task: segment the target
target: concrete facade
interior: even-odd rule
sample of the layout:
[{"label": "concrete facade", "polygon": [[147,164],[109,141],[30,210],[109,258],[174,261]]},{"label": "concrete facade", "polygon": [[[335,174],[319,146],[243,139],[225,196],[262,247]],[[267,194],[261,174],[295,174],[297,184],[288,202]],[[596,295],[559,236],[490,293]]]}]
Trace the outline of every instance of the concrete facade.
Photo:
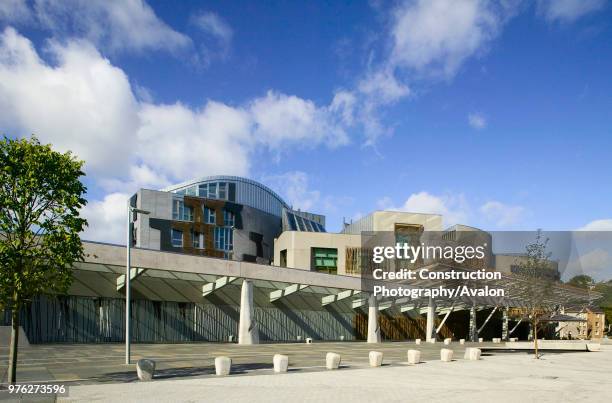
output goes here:
[{"label": "concrete facade", "polygon": [[[361,236],[349,234],[323,233],[284,231],[275,241],[274,254],[274,266],[286,267],[303,270],[313,270],[312,253],[313,248],[328,248],[337,250],[337,274],[342,275],[347,275],[345,266],[346,256],[346,249],[350,247],[357,248],[361,247]],[[281,264],[281,255],[287,256]]]}]

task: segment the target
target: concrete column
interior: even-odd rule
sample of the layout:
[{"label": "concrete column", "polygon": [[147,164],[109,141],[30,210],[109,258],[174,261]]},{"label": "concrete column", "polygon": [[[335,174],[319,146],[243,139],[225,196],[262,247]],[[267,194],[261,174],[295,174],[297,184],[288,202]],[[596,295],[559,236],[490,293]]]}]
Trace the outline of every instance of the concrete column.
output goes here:
[{"label": "concrete column", "polygon": [[502,340],[507,341],[508,339],[508,307],[503,307],[502,310],[503,317],[502,324]]},{"label": "concrete column", "polygon": [[427,311],[426,334],[426,341],[430,341],[435,338],[435,303],[434,299],[430,297]]},{"label": "concrete column", "polygon": [[477,322],[476,315],[476,306],[474,304],[470,309],[469,337],[472,342],[477,342],[478,340]]},{"label": "concrete column", "polygon": [[257,327],[254,318],[253,287],[252,281],[244,279],[242,285],[241,296],[240,315],[238,341],[239,344],[259,344],[259,337]]},{"label": "concrete column", "polygon": [[367,343],[381,343],[381,336],[380,329],[378,323],[378,302],[375,296],[371,294],[368,301],[369,308],[368,309],[368,330]]}]

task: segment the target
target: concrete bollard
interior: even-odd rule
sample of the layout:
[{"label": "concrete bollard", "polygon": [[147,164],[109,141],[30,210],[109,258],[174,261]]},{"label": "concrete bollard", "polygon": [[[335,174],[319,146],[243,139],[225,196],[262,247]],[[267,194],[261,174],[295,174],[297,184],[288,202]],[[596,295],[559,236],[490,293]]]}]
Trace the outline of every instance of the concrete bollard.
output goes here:
[{"label": "concrete bollard", "polygon": [[297,339],[298,342],[302,340],[302,336],[300,334],[299,336],[298,334]]},{"label": "concrete bollard", "polygon": [[234,341],[234,337],[233,335],[229,335],[228,338],[228,342],[233,343]]},{"label": "concrete bollard", "polygon": [[340,341],[344,341],[345,340],[345,336],[343,335],[340,336]]},{"label": "concrete bollard", "polygon": [[417,364],[420,362],[421,352],[418,350],[413,349],[409,349],[407,353],[408,363],[411,364]]},{"label": "concrete bollard", "polygon": [[225,376],[230,374],[232,361],[231,358],[225,356],[215,357],[215,371],[217,376]]},{"label": "concrete bollard", "polygon": [[460,339],[460,341],[459,339],[460,345],[464,345],[465,343],[465,339]]},{"label": "concrete bollard", "polygon": [[470,348],[466,348],[465,352],[464,359],[469,360],[480,360],[481,354],[481,349],[472,347],[468,347]]},{"label": "concrete bollard", "polygon": [[445,338],[444,341],[444,345],[450,345],[452,340],[451,338]]},{"label": "concrete bollard", "polygon": [[369,363],[371,367],[379,367],[382,365],[383,359],[383,354],[382,352],[374,351],[370,351],[369,354]]},{"label": "concrete bollard", "polygon": [[426,342],[433,344],[437,343],[436,342],[436,339],[434,338],[432,338]]},{"label": "concrete bollard", "polygon": [[509,341],[511,342],[515,342],[519,339],[517,338],[510,338]]},{"label": "concrete bollard", "polygon": [[147,359],[141,359],[137,361],[136,369],[137,367],[137,376],[140,381],[150,381],[153,379],[156,365],[155,361]]},{"label": "concrete bollard", "polygon": [[282,373],[287,372],[289,360],[287,355],[275,354],[273,357],[273,362],[274,372],[277,373]]},{"label": "concrete bollard", "polygon": [[481,343],[485,340],[482,338],[478,338],[478,342]]},{"label": "concrete bollard", "polygon": [[501,338],[493,338],[492,341],[493,343],[497,344],[501,343]]},{"label": "concrete bollard", "polygon": [[440,357],[441,361],[446,362],[451,362],[452,360],[453,354],[453,350],[449,349],[441,349],[440,352]]},{"label": "concrete bollard", "polygon": [[416,339],[415,342],[416,345],[420,345],[421,343],[421,339]]},{"label": "concrete bollard", "polygon": [[306,338],[306,344],[312,344],[313,341],[312,338]]},{"label": "concrete bollard", "polygon": [[329,370],[333,370],[338,369],[341,362],[341,357],[338,353],[328,352],[326,356],[326,368]]}]

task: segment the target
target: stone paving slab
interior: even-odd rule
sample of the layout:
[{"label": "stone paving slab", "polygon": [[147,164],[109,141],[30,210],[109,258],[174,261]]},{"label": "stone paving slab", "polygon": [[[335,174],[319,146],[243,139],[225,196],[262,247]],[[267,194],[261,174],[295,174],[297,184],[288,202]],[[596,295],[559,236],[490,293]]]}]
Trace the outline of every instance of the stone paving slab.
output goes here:
[{"label": "stone paving slab", "polygon": [[289,401],[312,402],[404,402],[408,401],[425,402],[523,402],[609,402],[612,391],[612,384],[609,378],[612,371],[612,350],[592,353],[545,354],[541,360],[535,360],[532,355],[520,354],[504,354],[486,357],[479,361],[456,360],[446,363],[436,360],[412,366],[398,364],[379,368],[290,373],[284,374],[260,374],[252,376],[234,376],[176,380],[158,380],[146,383],[138,382],[108,385],[87,385],[70,387],[68,396],[59,397],[59,402],[104,402],[125,401],[142,402],[197,401],[220,402],[285,402]]}]

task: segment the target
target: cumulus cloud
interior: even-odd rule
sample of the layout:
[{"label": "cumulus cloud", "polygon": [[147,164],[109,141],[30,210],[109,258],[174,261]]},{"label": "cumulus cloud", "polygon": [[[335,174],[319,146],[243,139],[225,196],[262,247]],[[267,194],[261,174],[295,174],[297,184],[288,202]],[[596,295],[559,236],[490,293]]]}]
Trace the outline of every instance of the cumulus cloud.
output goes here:
[{"label": "cumulus cloud", "polygon": [[87,161],[87,172],[104,172],[108,174],[119,174],[127,168],[128,157],[133,145],[133,135],[139,126],[138,105],[132,93],[128,78],[122,70],[114,66],[99,54],[95,48],[86,42],[70,42],[64,46],[52,41],[47,50],[56,61],[56,65],[47,64],[39,57],[31,42],[11,28],[6,28],[0,35],[0,125],[4,130],[21,135],[35,134],[44,142],[51,142],[59,150],[71,150]]},{"label": "cumulus cloud", "polygon": [[418,0],[402,2],[395,10],[392,31],[393,45],[390,61],[392,65],[411,69],[420,72],[440,74],[447,77],[452,77],[467,58],[487,47],[491,40],[497,36],[503,23],[512,13],[514,6],[511,2],[493,2],[481,0]]},{"label": "cumulus cloud", "polygon": [[538,0],[538,11],[544,18],[550,22],[555,22],[570,23],[588,14],[590,14],[603,8],[606,4],[605,0]]},{"label": "cumulus cloud", "polygon": [[526,212],[524,207],[516,205],[510,205],[497,201],[488,201],[480,207],[480,211],[488,221],[492,222],[499,227],[510,226],[516,225],[523,219]]},{"label": "cumulus cloud", "polygon": [[487,124],[486,118],[481,114],[479,113],[470,113],[468,116],[468,122],[471,127],[475,129],[480,130],[486,128]]},{"label": "cumulus cloud", "polygon": [[[136,97],[125,73],[100,54],[93,45],[86,41],[50,42],[46,50],[55,63],[51,64],[40,58],[30,41],[9,27],[0,34],[0,126],[5,133],[14,136],[26,136],[33,132],[44,142],[52,143],[57,150],[73,150],[78,157],[85,160],[87,174],[94,177],[97,185],[116,196],[94,202],[91,208],[104,209],[121,194],[129,194],[141,187],[158,188],[196,176],[219,173],[248,175],[252,153],[257,149],[281,151],[294,147],[324,145],[335,147],[349,143],[346,127],[352,123],[351,95],[338,93],[329,105],[318,105],[310,100],[273,91],[239,105],[230,105],[210,99],[197,108],[180,103],[168,104],[153,103],[150,97]],[[103,230],[99,239],[104,240],[107,232]],[[101,222],[95,219],[92,228]],[[113,217],[103,213],[100,217]],[[107,223],[111,229],[116,224]]]},{"label": "cumulus cloud", "polygon": [[66,0],[62,1],[46,0],[34,0],[34,12],[40,25],[62,37],[76,37],[85,38],[99,46],[114,52],[126,50],[131,51],[160,50],[174,52],[186,49],[193,45],[190,38],[172,28],[156,16],[154,11],[144,0]]},{"label": "cumulus cloud", "polygon": [[273,147],[279,147],[285,142],[292,142],[308,140],[310,144],[315,145],[323,143],[331,147],[347,144],[349,139],[343,125],[339,124],[337,116],[333,113],[335,109],[326,106],[318,107],[314,102],[295,96],[287,95],[269,90],[266,96],[253,100],[248,108],[255,127],[254,134],[257,140]]},{"label": "cumulus cloud", "polygon": [[126,245],[126,238],[127,202],[129,195],[126,193],[112,193],[107,195],[101,200],[90,201],[81,212],[82,216],[87,219],[89,225],[82,234],[83,239],[109,242]]},{"label": "cumulus cloud", "polygon": [[612,219],[598,219],[600,220],[595,220],[588,223],[584,226],[578,229],[578,231],[612,231]]}]

